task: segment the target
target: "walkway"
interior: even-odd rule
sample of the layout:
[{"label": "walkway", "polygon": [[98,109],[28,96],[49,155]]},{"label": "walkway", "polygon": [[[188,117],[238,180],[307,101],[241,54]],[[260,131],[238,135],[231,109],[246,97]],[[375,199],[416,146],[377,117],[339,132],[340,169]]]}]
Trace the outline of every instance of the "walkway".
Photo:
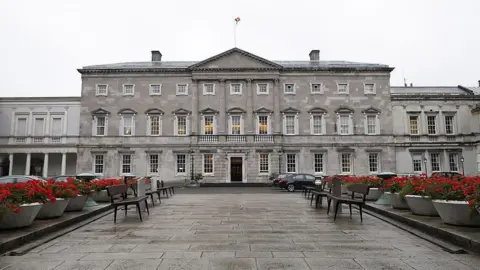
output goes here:
[{"label": "walkway", "polygon": [[327,216],[325,210],[311,208],[300,193],[270,192],[237,192],[230,194],[226,188],[217,193],[212,189],[175,195],[150,211],[151,215],[141,224],[132,210],[126,220],[120,211],[120,221],[113,225],[113,215],[109,215],[75,231],[42,246],[23,256],[0,258],[0,269],[98,269],[256,269],[436,269],[473,269],[480,264],[480,258],[473,255],[454,255],[443,251],[436,246],[415,237],[366,214],[362,225],[356,210],[351,221],[345,211],[335,224],[332,218]]}]

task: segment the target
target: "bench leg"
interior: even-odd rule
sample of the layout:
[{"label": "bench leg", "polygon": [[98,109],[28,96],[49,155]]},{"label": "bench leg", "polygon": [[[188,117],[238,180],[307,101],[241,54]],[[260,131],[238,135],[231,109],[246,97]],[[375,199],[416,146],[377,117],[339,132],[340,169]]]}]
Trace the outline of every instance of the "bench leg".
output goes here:
[{"label": "bench leg", "polygon": [[350,216],[350,220],[352,217],[352,206],[353,205],[349,204]]},{"label": "bench leg", "polygon": [[334,218],[334,222],[336,219],[336,218],[339,206],[340,206],[340,201],[338,200],[337,199],[336,204]]},{"label": "bench leg", "polygon": [[310,199],[310,205],[312,205],[313,204],[313,200],[314,196],[312,194],[312,197]]},{"label": "bench leg", "polygon": [[115,206],[114,209],[114,223],[116,223],[117,213],[117,206]]},{"label": "bench leg", "polygon": [[327,212],[327,216],[329,213],[332,199],[331,198],[327,198],[328,205]]},{"label": "bench leg", "polygon": [[159,200],[159,204],[161,204],[161,194],[160,193],[162,192],[159,191],[155,193],[157,194]]},{"label": "bench leg", "polygon": [[360,213],[361,222],[363,223],[362,210],[362,206],[360,203],[359,207]]},{"label": "bench leg", "polygon": [[172,189],[174,188],[170,188],[169,191],[170,191],[170,195],[173,196],[173,194]]},{"label": "bench leg", "polygon": [[141,223],[142,222],[143,222],[140,208],[139,202],[137,202],[136,205],[139,215]]},{"label": "bench leg", "polygon": [[147,212],[148,216],[149,214],[149,210],[148,206],[147,199],[145,199],[145,204]]},{"label": "bench leg", "polygon": [[166,197],[169,198],[169,194],[167,189],[164,189],[164,195],[168,196]]},{"label": "bench leg", "polygon": [[173,194],[175,194],[175,190],[173,186],[172,185],[172,190]]},{"label": "bench leg", "polygon": [[324,199],[319,195],[317,195],[315,202],[315,208],[317,208],[319,201],[319,199],[321,203],[321,199],[322,200]]},{"label": "bench leg", "polygon": [[154,198],[153,193],[151,194],[150,195],[152,203],[152,207],[154,207]]},{"label": "bench leg", "polygon": [[127,215],[127,205],[124,206],[125,218]]}]

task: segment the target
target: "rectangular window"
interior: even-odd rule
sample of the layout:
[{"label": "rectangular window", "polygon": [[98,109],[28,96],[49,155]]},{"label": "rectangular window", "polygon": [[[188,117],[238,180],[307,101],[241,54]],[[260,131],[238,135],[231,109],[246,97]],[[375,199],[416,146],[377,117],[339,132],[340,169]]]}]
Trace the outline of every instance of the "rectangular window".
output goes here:
[{"label": "rectangular window", "polygon": [[134,85],[123,85],[123,95],[134,95]]},{"label": "rectangular window", "polygon": [[314,172],[317,173],[323,173],[324,171],[324,166],[323,162],[324,162],[323,158],[323,154],[319,153],[315,153],[317,154],[314,154]]},{"label": "rectangular window", "polygon": [[268,116],[258,116],[258,134],[263,135],[268,134],[269,129],[268,124]]},{"label": "rectangular window", "polygon": [[122,155],[122,173],[124,174],[128,173],[132,173],[132,164],[131,155]]},{"label": "rectangular window", "polygon": [[52,118],[51,135],[54,136],[61,136],[62,134],[62,129],[63,123],[62,118],[54,117],[56,118]]},{"label": "rectangular window", "polygon": [[150,116],[150,135],[156,136],[154,135],[160,135],[160,116],[156,115],[154,116]]},{"label": "rectangular window", "polygon": [[285,84],[284,89],[284,93],[287,94],[294,94],[295,92],[295,85],[293,84]]},{"label": "rectangular window", "polygon": [[186,174],[186,155],[184,154],[178,154],[176,157],[176,173],[179,174]]},{"label": "rectangular window", "polygon": [[341,94],[348,94],[348,84],[344,83],[340,83],[339,85],[338,83],[338,93]]},{"label": "rectangular window", "polygon": [[214,171],[213,166],[213,154],[204,154],[203,157],[203,173],[208,174],[213,174]]},{"label": "rectangular window", "polygon": [[204,135],[213,135],[214,133],[214,116],[204,116]]},{"label": "rectangular window", "polygon": [[430,155],[431,167],[432,172],[439,172],[440,170],[440,155],[437,153],[433,153]]},{"label": "rectangular window", "polygon": [[239,115],[232,115],[231,118],[231,134],[234,135],[240,135],[241,133],[241,116]]},{"label": "rectangular window", "polygon": [[159,84],[152,84],[154,85],[150,85],[150,95],[161,95],[161,85]]},{"label": "rectangular window", "polygon": [[44,136],[45,123],[45,119],[43,118],[35,118],[34,123],[34,136]]},{"label": "rectangular window", "polygon": [[340,118],[340,134],[344,135],[348,135],[349,133],[349,125],[350,117],[347,115],[341,115]]},{"label": "rectangular window", "polygon": [[102,85],[97,85],[96,88],[96,95],[99,96],[106,96],[108,92],[108,85],[104,85],[106,84]]},{"label": "rectangular window", "polygon": [[295,116],[293,115],[289,115],[285,116],[285,125],[286,135],[294,135],[295,133]]},{"label": "rectangular window", "polygon": [[269,173],[269,154],[267,153],[261,153],[259,156],[259,172],[262,173]]},{"label": "rectangular window", "polygon": [[369,172],[372,173],[377,173],[378,171],[378,158],[379,154],[377,153],[369,153],[368,162],[369,160]]},{"label": "rectangular window", "polygon": [[351,173],[351,154],[349,153],[342,153],[341,156],[341,172],[344,173]]},{"label": "rectangular window", "polygon": [[365,84],[364,87],[364,93],[367,94],[374,94],[375,92],[374,84]]},{"label": "rectangular window", "polygon": [[184,116],[177,116],[177,135],[181,136],[185,136],[186,134],[187,123],[186,118],[188,117]]},{"label": "rectangular window", "polygon": [[104,172],[104,155],[95,155],[94,158],[94,173],[97,174],[103,174]]},{"label": "rectangular window", "polygon": [[376,134],[376,116],[374,115],[368,115],[367,118],[367,134],[372,135],[372,134]]},{"label": "rectangular window", "polygon": [[435,135],[437,133],[436,130],[436,116],[427,116],[427,130],[429,135]]},{"label": "rectangular window", "polygon": [[99,136],[103,136],[105,135],[106,127],[106,119],[105,117],[97,116],[96,119],[96,135]]},{"label": "rectangular window", "polygon": [[318,134],[322,134],[322,115],[314,115],[312,116],[313,126],[313,134],[318,135]]},{"label": "rectangular window", "polygon": [[21,137],[23,137],[27,135],[27,118],[17,118],[15,131],[15,135]]},{"label": "rectangular window", "polygon": [[150,154],[149,157],[149,172],[152,173],[158,173],[159,163],[159,155],[157,154]]},{"label": "rectangular window", "polygon": [[204,84],[203,90],[203,94],[206,95],[214,95],[215,93],[215,91],[214,84]]},{"label": "rectangular window", "polygon": [[414,155],[413,158],[413,168],[414,172],[422,172],[422,159],[421,155]]},{"label": "rectangular window", "polygon": [[257,84],[257,94],[268,94],[269,90],[268,88],[268,84]]},{"label": "rectangular window", "polygon": [[419,134],[418,121],[418,116],[409,116],[409,130],[411,135],[417,135]]},{"label": "rectangular window", "polygon": [[296,167],[296,154],[287,154],[286,157],[286,172],[289,173],[295,173],[297,172]]},{"label": "rectangular window", "polygon": [[311,84],[311,93],[314,94],[320,94],[322,91],[322,85],[320,84]]},{"label": "rectangular window", "polygon": [[447,135],[451,135],[454,134],[454,116],[447,115],[446,117],[445,115],[445,132]]},{"label": "rectangular window", "polygon": [[242,92],[242,88],[241,84],[231,84],[230,87],[230,93],[233,95],[240,95]]},{"label": "rectangular window", "polygon": [[449,154],[449,165],[450,171],[454,172],[458,172],[459,171],[458,160],[458,154],[454,153],[450,153],[452,154]]},{"label": "rectangular window", "polygon": [[188,85],[186,84],[177,84],[176,91],[176,95],[188,95]]},{"label": "rectangular window", "polygon": [[126,115],[124,116],[123,117],[123,136],[131,136],[132,134],[133,127],[133,123],[134,117],[131,115]]}]

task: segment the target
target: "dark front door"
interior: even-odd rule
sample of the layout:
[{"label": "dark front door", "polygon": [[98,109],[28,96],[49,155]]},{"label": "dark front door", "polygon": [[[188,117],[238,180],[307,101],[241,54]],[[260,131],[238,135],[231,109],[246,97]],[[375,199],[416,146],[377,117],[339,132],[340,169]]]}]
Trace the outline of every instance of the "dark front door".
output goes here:
[{"label": "dark front door", "polygon": [[242,169],[243,164],[242,163],[242,157],[231,157],[230,162],[230,171],[231,175],[230,176],[231,182],[240,182],[243,180],[242,173],[243,170]]}]

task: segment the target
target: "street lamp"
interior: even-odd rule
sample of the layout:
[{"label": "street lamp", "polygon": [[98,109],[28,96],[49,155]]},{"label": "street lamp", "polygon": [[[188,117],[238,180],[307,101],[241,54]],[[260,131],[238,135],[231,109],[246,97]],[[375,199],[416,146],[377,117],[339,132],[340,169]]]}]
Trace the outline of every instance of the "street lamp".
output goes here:
[{"label": "street lamp", "polygon": [[462,156],[460,160],[462,164],[462,174],[465,175],[464,164],[464,157]]},{"label": "street lamp", "polygon": [[190,153],[191,165],[191,181],[195,180],[194,179],[194,157],[193,153],[194,155],[194,151],[193,149],[188,153]]},{"label": "street lamp", "polygon": [[427,159],[428,158],[424,157],[425,171],[426,176],[428,177],[428,172],[427,163]]},{"label": "street lamp", "polygon": [[284,152],[283,148],[282,148],[278,150],[278,156],[279,160],[278,164],[279,162],[278,174],[281,174],[281,168],[282,164],[281,166],[282,162],[281,163],[282,159],[282,156]]}]

